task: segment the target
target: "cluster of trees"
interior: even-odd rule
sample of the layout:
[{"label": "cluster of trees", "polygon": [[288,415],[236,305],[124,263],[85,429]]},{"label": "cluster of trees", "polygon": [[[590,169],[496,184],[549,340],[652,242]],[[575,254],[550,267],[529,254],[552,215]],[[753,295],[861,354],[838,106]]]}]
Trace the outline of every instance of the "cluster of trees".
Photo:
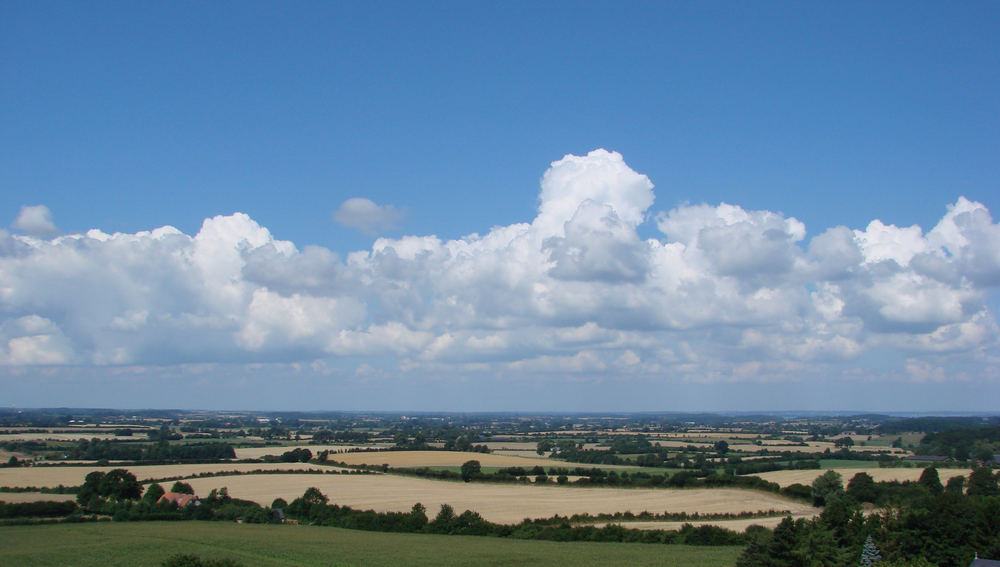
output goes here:
[{"label": "cluster of trees", "polygon": [[[881,566],[934,565],[941,567],[966,567],[976,553],[988,557],[1000,557],[1000,493],[997,474],[982,467],[973,472],[967,484],[959,481],[951,481],[943,487],[935,470],[927,469],[917,483],[875,483],[864,473],[854,476],[844,491],[835,472],[823,475],[813,484],[814,498],[826,505],[823,513],[814,520],[793,520],[787,517],[773,532],[766,530],[749,530],[750,541],[736,567],[793,567],[815,565],[826,567],[847,567],[866,560]],[[873,502],[888,504],[887,512],[865,516],[861,511],[861,502]]]},{"label": "cluster of trees", "polygon": [[974,468],[968,478],[961,476],[951,477],[946,484],[942,484],[939,473],[935,467],[924,469],[917,482],[901,482],[897,481],[877,482],[867,473],[862,472],[855,475],[848,481],[846,490],[842,489],[840,475],[830,470],[813,483],[814,499],[819,495],[818,503],[822,504],[825,500],[838,498],[844,495],[857,502],[869,502],[881,507],[890,506],[906,507],[918,505],[929,496],[935,496],[945,492],[955,495],[982,496],[1000,496],[998,485],[998,474],[994,474],[991,468],[981,467]]},{"label": "cluster of trees", "polygon": [[985,417],[963,416],[948,417],[940,416],[924,416],[912,418],[893,418],[880,425],[880,432],[884,434],[891,434],[911,432],[924,432],[928,433],[945,431],[955,429],[974,429],[979,427],[1000,425],[1000,417]]},{"label": "cluster of trees", "polygon": [[968,427],[957,428],[928,433],[921,441],[916,451],[918,454],[951,457],[957,460],[962,461],[973,459],[985,462],[991,461],[994,454],[1000,454],[1000,425],[994,426]]},{"label": "cluster of trees", "polygon": [[335,442],[358,443],[366,443],[370,441],[372,435],[368,432],[347,430],[334,432],[328,429],[322,429],[312,433],[310,444],[326,444]]},{"label": "cluster of trees", "polygon": [[125,469],[118,468],[107,472],[94,471],[86,475],[84,483],[77,492],[77,502],[82,505],[87,505],[93,501],[110,500],[118,502],[140,498],[144,489],[134,475]]},{"label": "cluster of trees", "polygon": [[263,457],[264,462],[284,462],[288,463],[295,462],[307,462],[311,460],[313,456],[312,451],[307,448],[301,447],[285,452],[278,456],[270,455]]},{"label": "cluster of trees", "polygon": [[398,431],[393,436],[394,448],[401,450],[429,450],[435,448],[428,444],[428,438],[444,441],[443,449],[449,451],[490,453],[488,446],[484,444],[475,444],[479,439],[478,434],[455,428],[438,428],[430,431],[417,430],[411,434],[404,431]]},{"label": "cluster of trees", "polygon": [[81,440],[74,446],[65,450],[66,456],[71,459],[90,460],[119,460],[141,462],[174,462],[178,461],[195,462],[207,462],[235,458],[235,452],[231,444],[221,442],[170,444],[166,439],[161,439],[154,443],[121,442],[94,438],[90,440]]}]

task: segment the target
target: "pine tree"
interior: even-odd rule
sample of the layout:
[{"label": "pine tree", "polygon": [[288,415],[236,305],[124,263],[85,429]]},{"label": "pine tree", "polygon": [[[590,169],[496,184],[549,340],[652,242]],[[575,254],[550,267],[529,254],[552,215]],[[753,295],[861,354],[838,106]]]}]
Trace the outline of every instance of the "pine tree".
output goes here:
[{"label": "pine tree", "polygon": [[870,534],[868,536],[864,544],[860,558],[860,566],[865,567],[869,567],[881,561],[881,556],[877,547],[874,543]]}]

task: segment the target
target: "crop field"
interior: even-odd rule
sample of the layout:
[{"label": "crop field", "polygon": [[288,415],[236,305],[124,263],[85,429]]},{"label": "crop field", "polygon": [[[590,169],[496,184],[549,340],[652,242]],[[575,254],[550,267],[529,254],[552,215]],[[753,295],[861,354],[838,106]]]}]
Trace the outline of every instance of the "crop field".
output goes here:
[{"label": "crop field", "polygon": [[121,441],[138,440],[147,440],[147,434],[135,432],[131,437],[121,437],[115,436],[113,432],[109,431],[108,433],[85,432],[75,433],[68,433],[64,432],[54,433],[20,433],[0,434],[0,442],[31,441],[76,441],[82,439],[90,440],[95,438],[103,440],[113,439]]},{"label": "crop field", "polygon": [[[750,453],[769,451],[788,451],[815,454],[823,453],[828,450],[835,451],[841,449],[832,442],[826,441],[809,441],[803,446],[796,442],[780,439],[759,439],[760,445],[756,444],[758,435],[722,433],[648,433],[643,435],[652,443],[667,448],[676,448],[680,449],[690,446],[706,449],[721,440],[727,441],[731,451]],[[887,452],[897,455],[909,454],[904,449],[887,447],[888,443],[879,443],[874,440],[870,442],[865,441],[866,437],[856,436],[862,440],[850,448],[854,452]],[[626,435],[626,433],[601,431],[601,436]],[[603,449],[607,447],[601,444],[588,444],[585,448]],[[628,435],[640,435],[635,432],[629,432]],[[568,436],[565,431],[562,436]],[[867,445],[860,445],[863,441]]]},{"label": "crop field", "polygon": [[[888,468],[869,467],[865,468],[853,468],[835,469],[843,478],[845,485],[856,473],[865,472],[872,476],[876,482],[895,481],[917,481],[924,470],[920,468]],[[825,473],[825,469],[813,470],[796,470],[774,471],[753,475],[768,481],[777,483],[783,487],[797,483],[809,485],[819,476]],[[972,472],[968,469],[937,468],[942,485],[947,483],[948,479],[957,476],[967,476]]]},{"label": "crop field", "polygon": [[[485,453],[476,453],[445,451],[385,451],[383,452],[362,452],[331,455],[329,459],[351,465],[369,464],[374,465],[387,464],[391,467],[420,467],[459,466],[468,460],[478,460],[482,466],[495,467],[510,467],[515,466],[528,467],[541,466],[547,468],[551,466],[576,466],[571,463],[544,458],[539,456],[527,457]],[[603,466],[600,468],[625,468],[613,466]],[[578,465],[588,467],[593,465]]]},{"label": "crop field", "polygon": [[0,500],[9,503],[40,502],[38,501],[60,501],[75,500],[76,494],[57,494],[34,492],[0,492]]},{"label": "crop field", "polygon": [[260,459],[266,456],[278,456],[286,452],[296,448],[303,448],[308,449],[315,455],[322,451],[330,451],[334,453],[363,449],[388,447],[388,445],[306,445],[297,444],[291,445],[235,448],[236,459]]},{"label": "crop field", "polygon": [[[129,466],[125,467],[141,481],[153,479],[176,477],[191,477],[203,473],[234,471],[247,472],[257,470],[300,470],[309,469],[338,470],[334,467],[304,463],[218,463],[216,464],[196,464]],[[34,466],[30,467],[0,468],[0,486],[9,487],[41,487],[74,486],[83,484],[84,476],[93,471],[107,471],[121,467],[107,466]]]},{"label": "crop field", "polygon": [[533,442],[526,442],[508,441],[506,442],[488,442],[484,444],[490,449],[493,454],[512,456],[518,456],[528,458],[540,458],[536,450],[537,444]]},{"label": "crop field", "polygon": [[380,533],[321,527],[283,525],[252,525],[217,522],[172,522],[110,523],[6,527],[0,530],[0,564],[30,567],[157,567],[169,557],[180,552],[198,555],[204,559],[232,558],[247,567],[480,567],[550,567],[554,565],[569,567],[605,567],[609,565],[628,565],[638,567],[727,567],[734,564],[742,548],[608,543],[563,543],[478,537]]},{"label": "crop field", "polygon": [[[838,451],[840,448],[829,442],[807,442],[807,446],[791,445],[784,445],[773,442],[770,444],[764,444],[760,446],[750,444],[730,445],[731,451],[752,452],[760,452],[765,450],[772,451],[787,451],[814,454],[821,454],[828,450],[832,452]],[[902,456],[909,453],[903,449],[880,446],[874,446],[868,445],[864,446],[856,445],[851,447],[851,451],[860,452],[881,452],[890,453],[897,456]]]},{"label": "crop field", "polygon": [[870,461],[857,460],[839,459],[819,459],[819,465],[822,470],[839,469],[863,469],[872,468],[873,463]]},{"label": "crop field", "polygon": [[[680,521],[651,521],[617,522],[613,523],[631,529],[654,530],[680,530],[684,524],[690,524],[698,526],[709,525],[723,528],[738,532],[743,532],[749,527],[755,525],[773,529],[783,520],[785,516],[724,520],[702,520]],[[790,514],[795,519],[803,518],[807,519],[813,517],[813,513]],[[601,526],[606,524],[594,524]]]},{"label": "crop field", "polygon": [[767,492],[736,489],[623,489],[452,482],[391,475],[306,475],[286,474],[199,478],[188,481],[198,494],[207,494],[211,489],[227,487],[231,496],[269,505],[277,496],[289,501],[300,496],[310,487],[316,487],[330,498],[330,503],[380,511],[409,511],[417,501],[427,507],[429,516],[436,514],[441,504],[449,504],[459,513],[467,509],[476,511],[489,521],[500,523],[517,523],[524,519],[588,513],[640,512],[735,513],[749,511],[787,510],[794,514],[815,514],[820,511],[808,505]]},{"label": "crop field", "polygon": [[538,443],[525,441],[493,441],[484,443],[491,451],[500,450],[535,451]]}]

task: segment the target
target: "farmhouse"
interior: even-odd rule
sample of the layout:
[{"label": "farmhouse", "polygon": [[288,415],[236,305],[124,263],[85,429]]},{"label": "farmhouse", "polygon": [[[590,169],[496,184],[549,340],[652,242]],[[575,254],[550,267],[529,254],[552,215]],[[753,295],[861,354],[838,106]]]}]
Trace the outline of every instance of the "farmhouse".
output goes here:
[{"label": "farmhouse", "polygon": [[157,502],[169,502],[175,504],[179,507],[194,506],[200,506],[200,501],[196,495],[172,492],[165,492]]}]

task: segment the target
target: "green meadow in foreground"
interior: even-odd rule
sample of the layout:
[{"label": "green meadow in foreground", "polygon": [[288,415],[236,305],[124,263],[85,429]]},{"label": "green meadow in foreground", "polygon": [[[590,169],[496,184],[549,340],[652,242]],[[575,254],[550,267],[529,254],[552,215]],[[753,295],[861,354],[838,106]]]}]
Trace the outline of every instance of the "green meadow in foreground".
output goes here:
[{"label": "green meadow in foreground", "polygon": [[0,565],[36,566],[125,567],[157,567],[170,556],[181,553],[199,555],[203,560],[231,558],[248,567],[348,567],[551,566],[605,567],[609,565],[729,567],[735,563],[741,547],[697,547],[674,545],[529,541],[483,537],[380,533],[332,528],[290,525],[253,525],[217,522],[178,522],[94,523],[0,527]]}]

